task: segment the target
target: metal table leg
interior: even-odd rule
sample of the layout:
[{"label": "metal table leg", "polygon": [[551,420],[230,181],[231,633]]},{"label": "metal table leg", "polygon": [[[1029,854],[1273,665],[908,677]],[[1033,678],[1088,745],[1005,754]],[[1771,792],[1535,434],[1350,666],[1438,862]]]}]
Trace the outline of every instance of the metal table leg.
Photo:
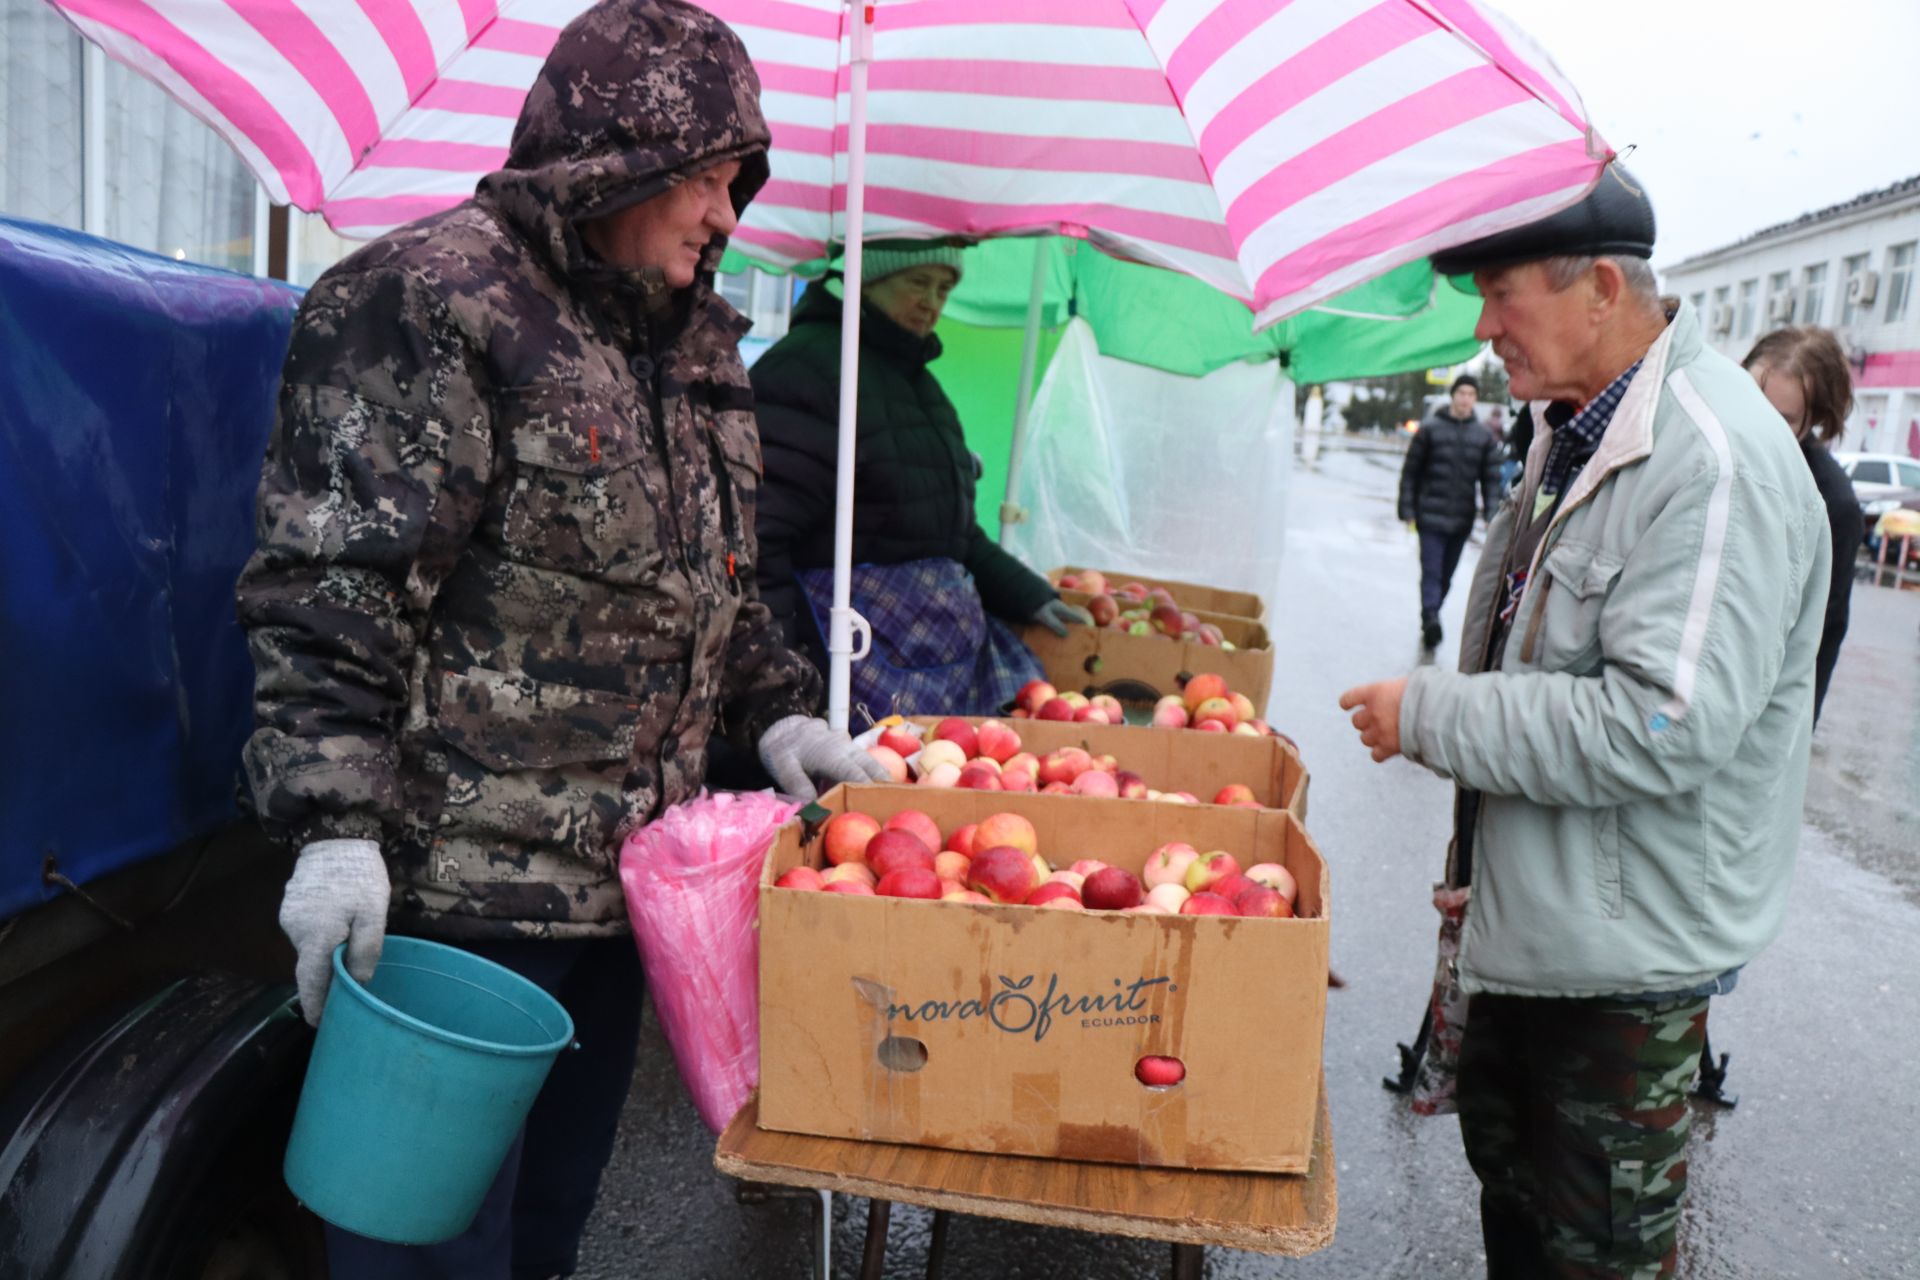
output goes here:
[{"label": "metal table leg", "polygon": [[833,1280],[832,1259],[832,1192],[820,1188],[817,1192],[820,1210],[816,1280]]},{"label": "metal table leg", "polygon": [[1184,1243],[1173,1244],[1172,1275],[1173,1280],[1203,1280],[1205,1250],[1203,1245]]},{"label": "metal table leg", "polygon": [[862,1280],[882,1280],[884,1267],[891,1202],[879,1199],[869,1199],[869,1205],[861,1274]]},{"label": "metal table leg", "polygon": [[934,1213],[931,1226],[928,1261],[926,1272],[926,1280],[940,1280],[944,1272],[944,1255],[946,1236],[949,1224],[949,1213],[943,1209],[937,1209]]}]

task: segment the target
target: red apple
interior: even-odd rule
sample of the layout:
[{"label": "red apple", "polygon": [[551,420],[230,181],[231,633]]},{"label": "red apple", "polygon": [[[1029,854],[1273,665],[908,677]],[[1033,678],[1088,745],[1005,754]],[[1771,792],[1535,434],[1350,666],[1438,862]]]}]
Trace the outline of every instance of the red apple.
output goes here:
[{"label": "red apple", "polygon": [[1155,607],[1151,612],[1149,620],[1152,628],[1156,633],[1177,639],[1183,632],[1184,626],[1180,611],[1172,606],[1163,604]]},{"label": "red apple", "polygon": [[1015,770],[1024,772],[1033,777],[1038,778],[1040,761],[1032,752],[1021,750],[1002,763],[1003,770]]},{"label": "red apple", "polygon": [[1060,782],[1051,782],[1039,788],[1039,794],[1052,794],[1059,795],[1072,794],[1071,784]]},{"label": "red apple", "polygon": [[1183,1081],[1186,1071],[1183,1062],[1177,1058],[1150,1054],[1140,1059],[1136,1065],[1135,1074],[1140,1083],[1151,1088],[1164,1088],[1177,1085]]},{"label": "red apple", "polygon": [[1057,696],[1057,691],[1053,685],[1044,680],[1033,680],[1023,686],[1016,696],[1015,702],[1018,707],[1033,715],[1048,701]]},{"label": "red apple", "polygon": [[882,830],[881,822],[863,813],[849,812],[835,817],[828,822],[824,834],[824,850],[827,860],[835,865],[863,861],[869,841]]},{"label": "red apple", "polygon": [[1083,888],[1085,876],[1069,870],[1059,870],[1050,872],[1043,883],[1061,883],[1069,885],[1078,892]]},{"label": "red apple", "polygon": [[884,746],[877,745],[866,748],[867,754],[880,763],[887,773],[889,781],[896,784],[905,784],[908,780],[908,769],[905,761],[896,751]]},{"label": "red apple", "polygon": [[1076,710],[1091,704],[1089,698],[1084,694],[1076,690],[1067,690],[1059,694],[1060,699],[1065,701]]},{"label": "red apple", "polygon": [[1017,733],[1002,721],[990,719],[979,724],[976,734],[979,754],[1004,765],[1021,752],[1021,741]]},{"label": "red apple", "polygon": [[1213,798],[1211,803],[1218,805],[1228,805],[1245,802],[1250,803],[1257,803],[1256,798],[1250,788],[1244,784],[1234,783],[1222,787]]},{"label": "red apple", "polygon": [[1107,626],[1118,616],[1118,605],[1112,596],[1103,593],[1091,597],[1086,606],[1096,626]]},{"label": "red apple", "polygon": [[1156,603],[1167,604],[1176,604],[1175,597],[1168,587],[1156,585],[1148,588],[1146,597]]},{"label": "red apple", "polygon": [[828,883],[823,886],[823,892],[871,896],[875,896],[875,888],[856,880],[842,880]]},{"label": "red apple", "polygon": [[1294,915],[1293,907],[1284,895],[1270,888],[1254,884],[1237,893],[1232,900],[1236,914],[1245,917],[1290,918]]},{"label": "red apple", "polygon": [[971,861],[967,886],[974,891],[982,893],[996,903],[1022,903],[1036,888],[1038,881],[1030,852],[1010,845],[1001,845],[983,848]]},{"label": "red apple", "polygon": [[1032,775],[1023,770],[1009,768],[1002,771],[1000,779],[1001,790],[1012,792],[1031,792],[1035,790],[1035,783]]},{"label": "red apple", "polygon": [[1211,721],[1219,721],[1225,729],[1230,730],[1238,723],[1239,717],[1230,700],[1223,697],[1209,698],[1200,704],[1192,711],[1192,722],[1197,726],[1202,726]]},{"label": "red apple", "polygon": [[956,783],[957,788],[989,791],[998,791],[1002,789],[999,772],[986,763],[976,761],[970,763],[959,771]]},{"label": "red apple", "polygon": [[1144,780],[1137,774],[1125,770],[1121,770],[1114,774],[1120,798],[1137,799],[1146,799],[1148,789]]},{"label": "red apple", "polygon": [[1075,905],[1082,905],[1082,899],[1078,890],[1071,883],[1057,882],[1049,882],[1039,886],[1032,891],[1025,900],[1025,905],[1040,907],[1061,899],[1069,900]]},{"label": "red apple", "polygon": [[1153,727],[1178,729],[1187,728],[1189,721],[1189,714],[1184,705],[1162,705],[1156,709],[1152,721]]},{"label": "red apple", "polygon": [[920,838],[909,831],[896,829],[890,831],[884,830],[872,839],[867,848],[867,863],[876,875],[883,878],[893,871],[906,866],[918,866],[932,873],[934,865],[934,854]]},{"label": "red apple", "polygon": [[819,871],[809,866],[798,866],[789,870],[776,880],[776,887],[813,891],[817,891],[824,888],[824,881]]},{"label": "red apple", "polygon": [[1084,749],[1076,747],[1065,747],[1050,753],[1041,763],[1037,779],[1043,785],[1054,782],[1071,783],[1094,766],[1092,758]]},{"label": "red apple", "polygon": [[1239,871],[1237,860],[1230,854],[1223,851],[1213,851],[1202,855],[1194,860],[1187,870],[1184,883],[1190,892],[1197,895],[1212,888],[1216,882]]},{"label": "red apple", "polygon": [[1114,775],[1100,770],[1089,770],[1075,779],[1071,786],[1073,794],[1095,798],[1117,798],[1119,794],[1118,784]]},{"label": "red apple", "polygon": [[1245,736],[1263,736],[1260,730],[1249,722],[1241,721],[1233,726],[1231,731],[1234,735]]},{"label": "red apple", "polygon": [[1083,589],[1082,584],[1083,580],[1080,574],[1070,572],[1061,574],[1055,585],[1063,589]]},{"label": "red apple", "polygon": [[1110,865],[1103,861],[1095,859],[1079,859],[1074,862],[1070,868],[1072,872],[1083,877],[1091,875],[1093,872],[1104,869]]},{"label": "red apple", "polygon": [[1092,705],[1076,710],[1073,716],[1074,722],[1085,723],[1110,724],[1114,723],[1104,708]]},{"label": "red apple", "polygon": [[822,876],[824,884],[829,887],[833,884],[850,881],[861,884],[870,889],[877,883],[877,877],[869,866],[862,862],[842,864],[831,868]]},{"label": "red apple", "polygon": [[1079,899],[1063,895],[1049,900],[1038,905],[1043,909],[1054,909],[1076,911],[1085,911],[1084,907]]},{"label": "red apple", "polygon": [[1041,720],[1072,721],[1074,712],[1073,705],[1062,698],[1057,696],[1044,703],[1035,713],[1035,718]]},{"label": "red apple", "polygon": [[943,850],[935,855],[933,870],[940,879],[964,884],[970,867],[970,857],[965,854],[948,850]]},{"label": "red apple", "polygon": [[1101,770],[1110,774],[1116,774],[1118,770],[1117,758],[1110,754],[1103,754],[1091,757],[1093,767]]},{"label": "red apple", "polygon": [[1118,594],[1124,595],[1135,600],[1144,600],[1148,598],[1149,590],[1143,583],[1136,581],[1130,581],[1119,588]]},{"label": "red apple", "polygon": [[1204,732],[1209,732],[1225,734],[1230,732],[1226,724],[1218,719],[1210,719],[1204,722],[1194,724],[1189,727]]},{"label": "red apple", "polygon": [[1182,885],[1175,883],[1164,883],[1153,888],[1146,896],[1146,902],[1156,906],[1166,913],[1177,914],[1191,895]]},{"label": "red apple", "polygon": [[938,825],[928,814],[914,809],[900,810],[885,821],[882,829],[886,831],[904,830],[916,835],[929,850],[937,851],[942,848],[943,842]]},{"label": "red apple", "polygon": [[977,857],[977,851],[1000,846],[1011,846],[1031,855],[1037,852],[1037,834],[1031,822],[1019,813],[1002,813],[992,814],[978,824],[973,841]]},{"label": "red apple", "polygon": [[1239,692],[1231,692],[1228,696],[1234,708],[1238,719],[1244,721],[1253,721],[1256,717],[1256,709],[1249,698]]},{"label": "red apple", "polygon": [[1200,618],[1191,611],[1182,610],[1180,614],[1183,628],[1183,634],[1191,634],[1197,631],[1202,624]]},{"label": "red apple", "polygon": [[1295,879],[1291,872],[1280,863],[1265,862],[1248,867],[1244,874],[1256,883],[1276,890],[1292,901],[1297,900],[1298,893]]},{"label": "red apple", "polygon": [[1193,640],[1204,647],[1219,647],[1223,638],[1223,634],[1219,628],[1211,623],[1201,622],[1197,628],[1193,628],[1190,634]]},{"label": "red apple", "polygon": [[1190,896],[1180,908],[1181,915],[1200,915],[1233,916],[1237,914],[1234,905],[1230,900],[1215,894],[1203,891]]},{"label": "red apple", "polygon": [[971,858],[974,852],[973,838],[978,824],[969,823],[958,828],[949,836],[944,846],[946,850],[957,852]]},{"label": "red apple", "polygon": [[991,904],[992,900],[985,895],[956,885],[944,890],[941,896],[943,901],[972,903],[977,904]]},{"label": "red apple", "polygon": [[921,749],[922,745],[920,738],[902,728],[895,727],[886,729],[879,737],[878,744],[895,752],[904,758],[912,756]]},{"label": "red apple", "polygon": [[970,758],[979,754],[977,732],[974,726],[967,721],[956,717],[949,717],[938,722],[932,733],[933,739],[951,741],[960,747],[964,755]]},{"label": "red apple", "polygon": [[1208,887],[1207,891],[1232,900],[1244,889],[1260,887],[1257,883],[1238,871],[1229,875],[1221,877]]},{"label": "red apple", "polygon": [[1198,851],[1190,844],[1175,841],[1164,844],[1148,857],[1144,867],[1144,881],[1151,889],[1164,884],[1182,884],[1189,868],[1199,857]]},{"label": "red apple", "polygon": [[1226,679],[1216,674],[1204,673],[1190,677],[1183,690],[1183,703],[1191,714],[1204,702],[1213,698],[1225,698],[1230,692]]},{"label": "red apple", "polygon": [[1130,872],[1122,868],[1109,866],[1087,876],[1080,895],[1087,908],[1098,910],[1119,910],[1138,905],[1143,898],[1141,882]]},{"label": "red apple", "polygon": [[874,892],[881,896],[922,899],[929,900],[938,899],[944,890],[939,878],[930,868],[916,866],[903,866],[881,876]]},{"label": "red apple", "polygon": [[1115,697],[1109,694],[1097,694],[1090,701],[1090,705],[1107,710],[1109,723],[1118,725],[1125,723],[1125,710],[1123,704]]}]

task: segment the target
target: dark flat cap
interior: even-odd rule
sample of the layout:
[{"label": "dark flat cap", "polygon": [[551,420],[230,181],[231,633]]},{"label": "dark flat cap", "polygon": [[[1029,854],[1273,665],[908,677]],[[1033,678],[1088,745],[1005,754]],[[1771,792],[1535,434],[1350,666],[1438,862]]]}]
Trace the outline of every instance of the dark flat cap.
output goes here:
[{"label": "dark flat cap", "polygon": [[1655,221],[1652,207],[1641,185],[1616,161],[1608,165],[1594,189],[1580,202],[1538,221],[1433,253],[1433,268],[1440,275],[1457,275],[1561,256],[1605,256],[1651,258],[1655,241]]}]

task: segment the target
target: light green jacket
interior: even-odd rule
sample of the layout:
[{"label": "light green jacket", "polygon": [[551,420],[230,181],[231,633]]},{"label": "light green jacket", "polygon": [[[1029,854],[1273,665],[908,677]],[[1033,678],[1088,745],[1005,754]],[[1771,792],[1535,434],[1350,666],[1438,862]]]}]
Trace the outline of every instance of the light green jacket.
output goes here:
[{"label": "light green jacket", "polygon": [[1552,440],[1541,415],[1522,484],[1492,522],[1473,583],[1460,673],[1425,667],[1410,679],[1401,710],[1401,747],[1409,758],[1481,794],[1472,864],[1473,889],[1457,965],[1465,990],[1536,996],[1584,996],[1688,990],[1752,959],[1781,929],[1798,839],[1811,733],[1814,665],[1829,577],[1830,539],[1824,507],[1793,436],[1744,370],[1703,345],[1697,315],[1685,304],[1645,356],[1594,456],[1573,483],[1535,559],[1497,672],[1480,673],[1504,556],[1522,503],[1528,511]]}]

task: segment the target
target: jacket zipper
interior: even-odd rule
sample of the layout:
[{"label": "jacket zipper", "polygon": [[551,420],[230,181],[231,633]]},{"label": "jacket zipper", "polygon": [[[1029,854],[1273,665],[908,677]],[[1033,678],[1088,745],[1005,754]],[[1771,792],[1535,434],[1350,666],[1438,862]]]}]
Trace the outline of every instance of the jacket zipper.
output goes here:
[{"label": "jacket zipper", "polygon": [[1536,640],[1540,630],[1553,577],[1549,574],[1541,580],[1539,596],[1534,610],[1529,620],[1520,655],[1522,663],[1532,663]]}]

